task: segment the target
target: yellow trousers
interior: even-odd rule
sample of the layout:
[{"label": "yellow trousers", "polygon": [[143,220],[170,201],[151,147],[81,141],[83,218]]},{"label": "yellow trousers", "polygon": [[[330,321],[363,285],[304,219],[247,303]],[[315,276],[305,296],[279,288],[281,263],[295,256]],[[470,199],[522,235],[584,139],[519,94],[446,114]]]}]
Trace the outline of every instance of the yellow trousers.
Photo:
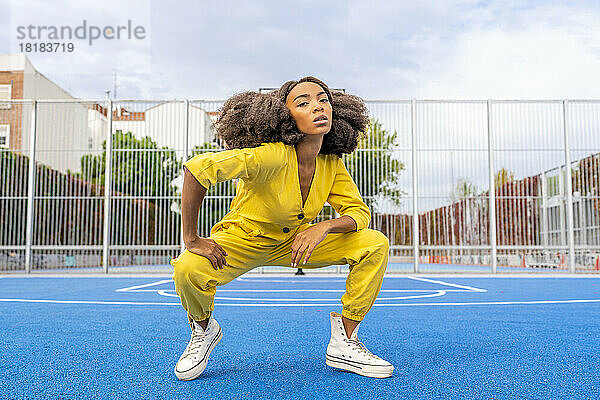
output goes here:
[{"label": "yellow trousers", "polygon": [[[214,299],[217,286],[222,286],[245,273],[259,266],[291,266],[291,246],[296,235],[279,243],[247,235],[245,231],[234,226],[226,230],[215,232],[209,237],[223,247],[227,254],[227,265],[222,269],[215,270],[207,258],[193,253],[186,250],[170,262],[174,268],[173,276],[176,291],[190,319],[203,320],[209,317],[214,308]],[[388,260],[389,240],[383,233],[367,228],[357,231],[338,233],[330,233],[314,250],[307,263],[298,265],[307,269],[348,264],[350,271],[346,280],[346,292],[341,298],[343,308],[342,315],[349,319],[361,321],[372,306],[381,288]],[[311,226],[307,224],[298,227],[298,233]]]}]

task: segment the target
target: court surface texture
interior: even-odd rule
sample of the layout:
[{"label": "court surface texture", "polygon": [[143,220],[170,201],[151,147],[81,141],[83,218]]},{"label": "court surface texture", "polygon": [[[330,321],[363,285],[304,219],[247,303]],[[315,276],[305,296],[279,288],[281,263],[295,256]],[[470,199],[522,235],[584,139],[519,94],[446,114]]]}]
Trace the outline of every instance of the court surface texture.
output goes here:
[{"label": "court surface texture", "polygon": [[0,280],[0,399],[147,399],[228,398],[278,399],[283,398],[346,399],[596,399],[600,397],[600,277],[579,276],[543,277],[508,276],[386,275],[379,297],[358,330],[358,336],[370,351],[395,365],[393,376],[385,379],[369,378],[325,366],[325,352],[330,336],[329,311],[341,311],[340,298],[345,290],[345,276],[310,274],[294,277],[292,268],[287,275],[245,275],[217,289],[214,314],[225,335],[211,355],[205,372],[195,381],[179,382],[172,371],[191,334],[170,276],[35,276],[3,275]]}]

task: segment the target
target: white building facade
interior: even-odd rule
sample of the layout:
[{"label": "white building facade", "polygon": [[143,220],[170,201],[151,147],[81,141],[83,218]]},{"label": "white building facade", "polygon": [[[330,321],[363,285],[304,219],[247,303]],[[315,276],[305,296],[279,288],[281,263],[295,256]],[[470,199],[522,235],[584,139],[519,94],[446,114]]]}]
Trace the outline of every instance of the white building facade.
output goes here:
[{"label": "white building facade", "polygon": [[[84,155],[100,153],[108,132],[108,101],[94,101],[77,99],[35,69],[25,54],[2,54],[0,58],[0,147],[24,154],[29,154],[32,123],[32,103],[23,100],[41,100],[36,105],[36,161],[61,172],[81,172],[81,159]],[[147,136],[157,143],[159,148],[167,147],[174,150],[179,158],[184,158],[185,150],[213,140],[212,120],[217,114],[204,111],[201,102],[175,100],[160,102],[136,101],[112,101],[112,131],[131,132],[136,138],[141,139]],[[57,100],[51,102],[42,100]]]}]

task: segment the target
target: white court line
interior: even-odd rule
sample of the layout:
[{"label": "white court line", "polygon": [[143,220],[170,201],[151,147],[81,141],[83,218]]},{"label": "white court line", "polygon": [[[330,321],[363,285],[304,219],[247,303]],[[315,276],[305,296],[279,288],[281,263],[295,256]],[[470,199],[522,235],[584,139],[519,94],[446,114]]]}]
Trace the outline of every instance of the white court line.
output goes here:
[{"label": "white court line", "polygon": [[74,300],[59,300],[37,299],[0,299],[0,302],[13,302],[36,303],[43,303],[66,304],[90,304],[113,305],[182,305],[179,303],[150,302],[136,302],[114,301],[96,301]]},{"label": "white court line", "polygon": [[487,290],[473,287],[444,282],[431,279],[416,277],[408,277],[409,279],[426,282],[449,286],[469,290],[467,291],[482,292],[487,292]]},{"label": "white court line", "polygon": [[[491,302],[473,302],[431,303],[409,303],[387,304],[380,304],[374,303],[372,307],[395,307],[418,306],[459,306],[482,305],[524,305],[547,304],[557,304],[580,303],[600,303],[600,299],[582,299],[578,300],[550,300],[528,301],[513,301]],[[239,304],[234,304],[220,303],[215,306],[237,306],[241,307],[248,306],[267,306],[282,306],[280,307],[291,306],[293,307],[298,306],[302,307],[317,306],[330,306],[335,304],[249,304],[245,303]]]},{"label": "white court line", "polygon": [[[246,289],[223,289],[219,288],[219,293],[226,292],[262,293],[278,293],[301,292],[314,292],[341,293],[345,293],[347,290],[337,289],[325,289],[321,290],[317,289]],[[402,299],[410,298],[429,297],[435,297],[442,291],[444,295],[449,292],[472,292],[467,290],[459,290],[451,289],[440,291],[442,290],[425,289],[421,290],[413,289],[381,289],[380,293],[390,292],[393,293],[424,293],[433,292],[433,295],[427,295],[404,297]],[[180,297],[171,289],[164,289],[160,290],[154,289],[138,289],[134,290],[128,290],[128,292],[137,293],[156,293],[163,296],[170,297]],[[299,301],[308,300],[312,301],[314,299],[293,299]],[[221,299],[229,299],[224,297],[214,297]],[[256,300],[255,298],[243,298],[250,300]],[[120,293],[125,289],[119,289]],[[261,298],[257,300],[269,300]],[[393,299],[391,298],[382,298],[385,299]],[[397,300],[401,298],[393,298]]]},{"label": "white court line", "polygon": [[[214,299],[217,300],[244,301],[312,301],[337,301],[337,299],[317,299],[295,298],[241,298],[229,297],[215,296]],[[409,296],[395,297],[378,297],[375,301],[396,300],[401,300],[421,298],[436,297],[442,296],[447,293],[444,291],[438,291],[435,293],[424,295]],[[159,295],[170,297],[179,297],[177,294],[169,293],[160,289],[158,292]]]},{"label": "white court line", "polygon": [[149,287],[161,284],[168,282],[173,282],[173,280],[171,279],[165,279],[167,280],[163,280],[151,283],[123,288],[115,290],[118,292],[132,291],[139,288]]},{"label": "white court line", "polygon": [[[549,272],[499,272],[495,274],[481,272],[477,273],[453,272],[455,273],[441,272],[424,272],[416,273],[415,272],[391,272],[385,275],[385,279],[402,279],[412,276],[416,276],[440,279],[441,278],[506,279],[519,279],[523,278],[544,279],[551,278],[600,279],[600,273],[596,272],[578,272],[573,274],[566,272],[559,272],[555,273]],[[45,272],[32,271],[31,273],[0,272],[0,278],[14,278],[18,279],[29,278],[64,278],[68,279],[91,278],[113,279],[134,278],[162,278],[171,277],[173,273],[159,273],[141,272],[135,273],[113,272],[108,274],[104,273],[73,272],[67,273]],[[301,278],[296,278],[290,277],[290,273],[276,273],[268,272],[262,275],[255,273],[246,274],[244,279],[252,279],[252,276],[263,277],[272,277],[291,278],[285,282],[295,282],[290,279],[299,279],[303,280],[331,278],[347,278],[347,274],[327,273],[318,272],[319,276],[304,276]],[[293,268],[289,270],[293,273]]]},{"label": "white court line", "polygon": [[[220,292],[251,292],[255,293],[276,292],[328,292],[343,293],[347,290],[339,289],[272,289],[222,289],[220,286],[218,290]],[[424,289],[420,290],[416,289],[383,289],[379,292],[396,292],[394,293],[403,292],[417,293],[428,292],[437,292],[440,290],[430,289]],[[169,291],[174,292],[174,290],[170,289],[157,290],[155,289],[143,289],[139,290],[134,290],[131,292],[146,292]],[[470,292],[472,291],[464,290],[444,289],[445,292]]]},{"label": "white court line", "polygon": [[[373,303],[373,307],[399,307],[422,306],[461,306],[494,305],[525,305],[548,304],[594,303],[600,303],[600,299],[576,299],[574,300],[549,300],[527,301],[515,301],[483,302],[423,303],[376,304],[378,302]],[[133,302],[111,301],[59,300],[37,299],[4,299],[0,298],[0,302],[44,303],[65,304],[81,304],[104,305],[120,305],[181,306],[181,303],[151,302]],[[295,303],[285,304],[277,304],[231,303],[216,303],[215,306],[255,307],[316,307],[337,306],[341,303],[305,304],[299,304]]]},{"label": "white court line", "polygon": [[[464,289],[468,291],[479,292],[485,292],[488,290],[461,285],[445,282],[425,278],[410,276],[403,277],[406,278],[430,283],[434,283],[442,285],[460,288]],[[281,280],[267,279],[263,279],[245,278],[239,277],[235,279],[239,281],[250,282],[285,282],[283,283],[293,282],[295,283],[299,281]],[[346,282],[346,280],[336,280],[331,279],[327,280],[322,280],[321,282]],[[318,280],[312,280],[312,282],[319,282]],[[384,277],[385,280],[388,277]]]},{"label": "white court line", "polygon": [[[272,283],[270,282],[277,283],[305,283],[308,281],[304,281],[304,277],[299,280],[291,280],[295,278],[291,278],[287,280],[266,279],[256,278],[258,279],[252,278],[243,278],[239,277],[234,280],[245,282],[267,282]],[[310,279],[311,283],[316,282],[346,282],[346,279],[327,279],[323,280],[322,277],[313,277]],[[315,278],[322,278],[320,280]]]},{"label": "white court line", "polygon": [[[426,278],[410,278],[413,279],[445,286],[456,287],[460,289],[437,290],[427,289],[422,290],[414,289],[402,289],[398,290],[388,289],[380,290],[380,292],[397,292],[427,293],[419,295],[379,298],[375,301],[398,300],[403,300],[444,296],[449,292],[485,292],[486,290],[444,282],[425,279]],[[155,292],[161,296],[178,298],[179,296],[171,289],[142,289],[173,281],[168,279],[155,282],[118,289],[117,292]],[[219,289],[219,293],[226,292],[237,292],[266,293],[283,292],[287,293],[292,292],[319,292],[342,293],[346,290],[328,289],[321,290],[317,289]],[[317,298],[313,299],[297,298],[261,298],[235,297],[215,296],[214,300],[235,301],[292,301],[296,302],[333,301],[338,299],[329,299]],[[289,282],[270,279],[263,281],[270,282]],[[259,281],[254,279],[248,280],[242,279],[238,276],[237,280],[247,281]],[[335,280],[329,279],[324,282],[331,282]],[[314,279],[310,282],[319,282]]]},{"label": "white court line", "polygon": [[[313,289],[225,289],[219,288],[219,292],[274,292],[345,292],[345,290]],[[463,290],[444,290],[447,292],[485,292],[488,290],[439,281],[429,279],[406,276],[405,278],[459,288]],[[155,282],[118,289],[115,291],[120,292],[152,292],[163,291],[165,290],[147,289],[140,289],[143,288],[159,285],[164,283],[173,282],[172,278]],[[435,289],[400,289],[396,290],[390,289],[383,289],[379,292],[435,292],[440,291]],[[265,282],[280,282],[273,280],[265,280]],[[327,280],[323,282],[334,282],[334,280]],[[288,281],[280,281],[283,282],[290,282]]]}]

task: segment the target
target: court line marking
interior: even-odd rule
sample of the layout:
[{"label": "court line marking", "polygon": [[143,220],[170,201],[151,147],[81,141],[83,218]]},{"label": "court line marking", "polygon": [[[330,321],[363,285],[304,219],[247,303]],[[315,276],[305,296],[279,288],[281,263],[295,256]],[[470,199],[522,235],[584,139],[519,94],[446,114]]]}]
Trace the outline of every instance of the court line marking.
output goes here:
[{"label": "court line marking", "polygon": [[[415,280],[446,286],[455,287],[460,289],[437,290],[433,289],[415,290],[405,290],[420,293],[428,293],[424,294],[411,296],[387,297],[378,297],[375,301],[399,300],[403,300],[444,296],[449,292],[485,292],[487,290],[422,278],[415,278]],[[155,292],[159,295],[167,297],[180,297],[171,289],[143,289],[150,287],[173,281],[172,279],[168,279],[155,282],[118,289],[117,292]],[[263,298],[214,296],[214,300],[237,301],[294,301],[298,302],[315,301],[335,301],[338,299],[329,299],[317,298],[313,299],[299,298]],[[344,293],[346,290],[310,289],[266,289],[262,290],[258,289],[219,289],[219,292],[252,292],[256,293],[293,292],[329,292]],[[384,289],[379,292],[400,292],[404,290]],[[274,280],[264,280],[267,282],[281,282]],[[332,282],[333,280],[329,279],[324,282]],[[258,280],[242,280],[247,282]],[[313,283],[318,280],[312,280]]]},{"label": "court line marking", "polygon": [[464,285],[460,285],[441,281],[435,280],[429,278],[415,277],[408,277],[409,279],[426,282],[449,286],[459,288],[465,289],[469,291],[480,292],[487,292],[487,290]]},{"label": "court line marking", "polygon": [[[547,300],[525,301],[510,301],[488,302],[459,302],[443,303],[439,302],[429,303],[409,303],[387,304],[380,304],[374,303],[372,307],[399,307],[422,306],[456,306],[489,305],[525,305],[548,304],[594,303],[600,303],[600,299],[573,299],[571,300]],[[0,298],[0,302],[44,303],[63,304],[80,304],[103,305],[136,305],[181,306],[181,303],[151,302],[135,302],[113,301],[97,301],[75,300],[28,299],[20,299]],[[216,303],[215,306],[255,307],[316,307],[339,306],[341,303],[305,304],[299,304],[295,303],[287,304],[276,304],[232,303]]]},{"label": "court line marking", "polygon": [[182,305],[179,303],[152,302],[137,302],[115,301],[98,301],[76,300],[61,300],[39,299],[16,299],[0,298],[0,302],[13,302],[36,303],[44,303],[67,304],[88,304],[111,305]]},{"label": "court line marking", "polygon": [[[217,300],[248,301],[317,301],[336,301],[339,299],[327,299],[287,298],[243,298],[215,296],[214,299]],[[444,291],[437,291],[434,293],[423,295],[408,296],[394,297],[378,297],[375,301],[396,300],[401,300],[421,298],[437,297],[445,295],[447,293]],[[158,294],[163,296],[180,298],[177,294],[169,293],[164,290],[159,290]]]},{"label": "court line marking", "polygon": [[[215,296],[215,300],[223,300],[246,301],[339,301],[339,299],[293,299],[262,298],[258,299],[256,298],[243,298],[223,297]],[[407,296],[393,297],[379,297],[374,301],[401,300],[414,299],[423,298],[438,297],[446,295],[446,291],[439,291],[430,294],[422,295]]]},{"label": "court line marking", "polygon": [[[422,295],[408,296],[386,297],[379,297],[374,301],[401,300],[405,300],[444,296],[449,292],[485,292],[488,290],[425,278],[411,277],[406,277],[413,280],[431,283],[444,286],[454,287],[459,289],[436,290],[434,289],[384,289],[379,292],[397,292],[427,293]],[[143,289],[174,281],[171,278],[158,281],[117,289],[116,292],[128,292],[132,293],[147,292],[154,292],[161,296],[180,298],[172,289]],[[325,292],[344,293],[346,290],[330,289],[262,289],[219,289],[219,292],[251,292],[255,293],[300,292]],[[336,301],[336,299],[274,298],[233,297],[215,296],[214,300],[237,301],[293,301],[297,302],[304,301]],[[245,282],[260,281],[255,279],[242,279],[239,277],[235,280],[241,280]],[[291,282],[289,281],[281,281],[273,279],[261,280],[267,282]],[[327,282],[333,282],[332,278],[324,281]],[[318,280],[312,280],[312,282],[318,282]]]},{"label": "court line marking", "polygon": [[[284,280],[257,278],[245,278],[239,277],[233,280],[244,282],[262,282],[285,283],[303,283],[303,281],[297,280],[290,280],[294,278],[288,280]],[[312,277],[311,282],[346,282],[346,279],[321,279],[324,277]]]},{"label": "court line marking", "polygon": [[[258,292],[262,293],[267,292],[330,292],[343,293],[347,290],[339,289],[223,289],[219,286],[219,292]],[[419,293],[424,292],[437,292],[440,290],[430,289],[383,289],[379,292],[415,292]],[[138,290],[131,290],[131,292],[146,292],[169,291],[175,291],[170,289],[163,289],[159,290],[155,289],[140,289]],[[445,289],[444,292],[470,292],[472,291],[462,290]]]},{"label": "court line marking", "polygon": [[[168,282],[173,282],[173,280],[171,279],[165,279],[167,280],[163,280],[146,284],[138,285],[119,289],[115,290],[118,292],[135,291],[135,289],[137,289],[154,286]],[[154,291],[156,290],[151,290]]]},{"label": "court line marking", "polygon": [[[431,283],[460,288],[475,292],[487,292],[487,290],[464,285],[460,285],[436,280],[419,277],[411,276],[407,276],[403,278],[405,278]],[[299,281],[281,280],[262,279],[246,278],[239,277],[234,280],[249,282],[273,282],[278,283],[282,282],[286,283],[291,282],[295,283]],[[321,282],[346,282],[346,280],[324,280]],[[318,282],[318,280],[313,280],[313,282]]]},{"label": "court line marking", "polygon": [[[546,272],[542,271],[534,272],[504,272],[500,271],[496,274],[492,274],[488,272],[472,273],[459,271],[454,273],[442,272],[432,272],[422,271],[417,273],[410,271],[403,272],[397,271],[387,273],[384,279],[395,279],[406,278],[412,276],[420,276],[434,278],[448,278],[453,279],[457,278],[482,279],[546,279],[550,278],[573,279],[600,279],[600,273],[591,271],[579,271],[573,274],[566,272]],[[135,273],[118,272],[102,273],[75,272],[65,273],[32,271],[30,274],[14,272],[0,271],[0,278],[16,279],[51,278],[71,279],[86,278],[118,279],[129,278],[160,278],[171,277],[172,273],[139,272]],[[317,272],[318,276],[302,276],[301,280],[332,278],[346,278],[347,274]],[[290,273],[285,274],[281,273],[268,272],[262,275],[256,272],[251,272],[244,275],[246,279],[252,279],[252,277],[290,277]],[[289,280],[288,282],[297,282]]]},{"label": "court line marking", "polygon": [[[426,278],[406,276],[404,278],[447,286],[458,288],[464,290],[444,290],[447,292],[486,292],[488,290],[464,285],[460,285]],[[159,291],[157,290],[137,290],[140,289],[150,287],[173,281],[172,278],[155,282],[123,288],[115,290],[118,292],[131,292],[154,291]],[[251,279],[245,279],[242,281],[251,282],[249,281],[256,282],[298,282],[296,281],[263,280]],[[432,291],[439,291],[435,289],[430,289],[416,290],[413,291],[423,292]],[[310,291],[311,289],[286,289],[290,291]],[[244,291],[240,289],[236,290],[232,289],[221,289],[220,287],[219,291]],[[262,290],[256,289],[257,292],[265,292],[274,291],[276,290],[266,289]],[[329,280],[325,280],[322,282],[337,282],[336,280],[330,279]],[[323,292],[328,290],[312,289],[314,291]],[[393,291],[391,290],[380,290],[385,291]],[[240,278],[236,278],[236,280],[241,280]]]}]

